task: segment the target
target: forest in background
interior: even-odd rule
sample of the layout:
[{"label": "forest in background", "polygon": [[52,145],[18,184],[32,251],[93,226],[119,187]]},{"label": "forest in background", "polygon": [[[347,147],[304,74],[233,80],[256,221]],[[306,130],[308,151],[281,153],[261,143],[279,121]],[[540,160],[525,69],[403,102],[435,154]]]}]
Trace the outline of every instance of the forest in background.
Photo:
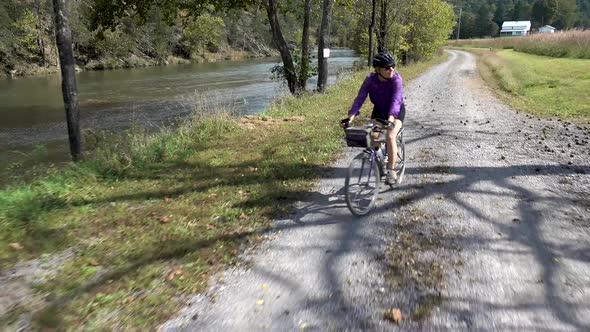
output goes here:
[{"label": "forest in background", "polygon": [[[276,55],[267,14],[261,1],[237,0],[231,1],[233,10],[227,5],[213,6],[214,1],[204,1],[199,16],[181,10],[173,12],[151,5],[141,16],[129,9],[116,20],[116,25],[104,28],[100,23],[104,18],[121,14],[100,9],[105,0],[72,0],[68,3],[76,64],[80,69],[104,69],[162,64],[189,61],[209,61],[223,59]],[[343,0],[333,2],[331,21],[328,30],[329,47],[353,48],[363,56],[368,53],[372,6],[376,4],[375,40],[381,45],[407,61],[429,58],[440,44],[450,36],[455,38],[459,13],[461,13],[460,38],[496,36],[503,20],[532,20],[534,28],[547,23],[561,29],[590,27],[590,0],[447,0],[392,1],[388,0]],[[0,72],[10,76],[26,75],[56,69],[58,64],[55,42],[51,0],[0,0]],[[277,3],[283,35],[293,50],[301,45],[305,0],[282,0]],[[311,0],[310,44],[315,48],[321,22],[322,0]]]},{"label": "forest in background", "polygon": [[[209,5],[201,8],[199,15],[191,15],[187,12],[177,11],[172,15],[164,8],[152,6],[142,15],[127,10],[124,14],[100,11],[101,0],[73,0],[68,2],[76,66],[82,69],[104,69],[162,64],[186,61],[205,61],[243,57],[266,56],[278,53],[273,48],[273,38],[267,14],[261,1],[237,1],[240,5],[231,9]],[[56,69],[58,60],[54,34],[52,0],[0,0],[0,72],[10,76],[26,75]],[[410,59],[430,58],[435,50],[449,35],[455,20],[451,7],[439,0],[423,0],[417,1],[401,0],[392,9],[390,1],[377,1],[378,9],[376,34],[381,28],[380,41],[391,44],[387,49],[396,53],[412,54]],[[371,1],[346,0],[333,2],[331,22],[328,28],[329,47],[341,47],[352,48],[363,54],[367,54],[368,36],[372,5]],[[283,34],[294,51],[299,46],[303,29],[304,1],[278,1],[279,17]],[[315,48],[321,22],[322,0],[311,0],[310,44]],[[114,26],[105,27],[100,25],[102,19],[119,15]],[[427,16],[426,12],[437,12],[443,14],[436,17]]]},{"label": "forest in background", "polygon": [[[533,31],[544,25],[550,25],[560,30],[564,30],[576,28],[581,29],[590,28],[590,0],[448,0],[454,6],[457,17],[461,9],[460,39],[490,37],[498,37],[503,21],[531,21]],[[453,33],[453,38],[457,38],[457,25]]]}]

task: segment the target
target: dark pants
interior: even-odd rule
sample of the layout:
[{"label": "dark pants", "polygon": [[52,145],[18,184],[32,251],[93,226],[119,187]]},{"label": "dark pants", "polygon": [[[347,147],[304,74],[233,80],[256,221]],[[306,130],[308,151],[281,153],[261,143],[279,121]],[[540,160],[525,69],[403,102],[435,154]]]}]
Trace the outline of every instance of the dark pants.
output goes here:
[{"label": "dark pants", "polygon": [[[387,113],[384,118],[381,112],[375,107],[374,107],[371,115],[371,119],[379,119],[388,120],[389,115],[388,117]],[[400,113],[395,118],[403,122],[404,122],[406,110],[405,107],[405,103],[401,103]]]}]

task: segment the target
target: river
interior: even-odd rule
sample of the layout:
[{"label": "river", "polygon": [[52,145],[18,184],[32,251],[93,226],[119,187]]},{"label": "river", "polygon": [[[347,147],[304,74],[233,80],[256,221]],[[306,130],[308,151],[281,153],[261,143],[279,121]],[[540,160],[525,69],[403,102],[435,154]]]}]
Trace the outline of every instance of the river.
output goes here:
[{"label": "river", "polygon": [[[100,71],[78,72],[77,77],[82,128],[117,130],[128,127],[134,122],[146,126],[161,126],[169,121],[190,113],[195,103],[204,100],[220,100],[224,103],[230,104],[242,114],[260,113],[279,95],[289,93],[281,81],[271,79],[271,68],[280,63],[278,58],[266,58],[193,64]],[[0,79],[0,174],[5,176],[16,169],[29,169],[43,163],[59,163],[70,159],[67,141],[67,134],[59,74],[13,79]],[[351,50],[332,50],[329,60],[329,84],[334,84],[337,74],[350,70],[353,62],[358,59]],[[308,88],[316,87],[315,77],[308,80]]]}]

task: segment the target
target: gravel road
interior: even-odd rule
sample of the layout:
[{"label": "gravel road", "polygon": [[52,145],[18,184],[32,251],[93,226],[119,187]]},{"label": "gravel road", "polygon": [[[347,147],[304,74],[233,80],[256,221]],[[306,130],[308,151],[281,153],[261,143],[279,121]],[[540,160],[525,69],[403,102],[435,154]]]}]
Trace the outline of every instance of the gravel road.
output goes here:
[{"label": "gravel road", "polygon": [[[409,162],[404,183],[393,190],[385,188],[374,212],[362,219],[352,217],[346,207],[342,190],[345,167],[358,150],[348,149],[345,157],[333,164],[333,172],[319,183],[306,201],[300,203],[290,218],[276,221],[275,230],[267,234],[268,240],[243,255],[246,264],[228,270],[216,278],[208,293],[192,298],[179,315],[161,326],[163,331],[351,331],[432,330],[567,331],[590,330],[590,129],[555,119],[541,119],[512,110],[493,97],[478,76],[474,57],[466,52],[450,51],[450,59],[405,85],[405,93],[408,109],[406,137]],[[395,323],[384,318],[384,310],[398,307],[404,319]],[[430,243],[426,249],[419,243]]]}]

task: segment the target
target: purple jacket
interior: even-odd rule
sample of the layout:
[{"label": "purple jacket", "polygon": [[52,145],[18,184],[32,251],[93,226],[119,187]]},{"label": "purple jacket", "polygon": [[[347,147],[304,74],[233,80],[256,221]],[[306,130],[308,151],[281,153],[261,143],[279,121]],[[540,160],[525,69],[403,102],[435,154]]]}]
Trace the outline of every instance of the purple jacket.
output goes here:
[{"label": "purple jacket", "polygon": [[403,102],[402,85],[402,78],[396,71],[391,78],[385,82],[380,81],[377,73],[373,72],[368,74],[360,88],[358,93],[348,114],[350,116],[360,114],[360,109],[368,94],[371,101],[382,114],[383,118],[387,118],[389,115],[398,116]]}]

